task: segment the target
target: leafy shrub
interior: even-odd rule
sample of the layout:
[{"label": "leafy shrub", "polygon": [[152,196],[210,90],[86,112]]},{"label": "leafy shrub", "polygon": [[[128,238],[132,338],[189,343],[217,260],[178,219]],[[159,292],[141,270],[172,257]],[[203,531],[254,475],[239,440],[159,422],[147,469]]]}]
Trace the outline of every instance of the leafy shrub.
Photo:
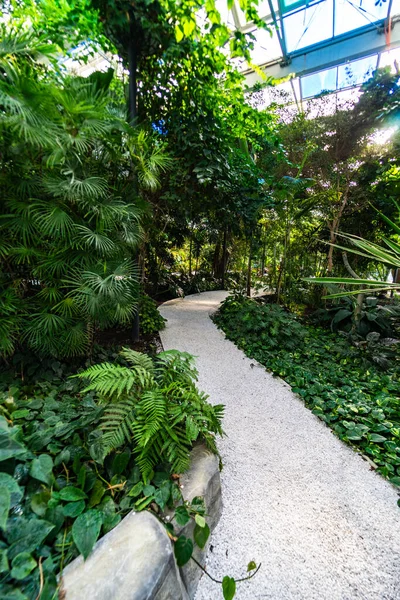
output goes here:
[{"label": "leafy shrub", "polygon": [[[142,510],[155,502],[162,510],[182,502],[179,486],[170,476],[174,466],[187,466],[188,441],[204,436],[215,449],[213,429],[221,432],[220,421],[221,409],[210,407],[192,382],[195,376],[191,358],[177,354],[162,357],[154,363],[153,379],[159,383],[159,395],[155,383],[149,393],[140,387],[139,380],[145,376],[145,367],[129,370],[133,375],[132,384],[138,391],[129,395],[138,401],[137,420],[134,437],[120,444],[117,449],[99,457],[98,442],[109,430],[110,422],[107,416],[111,406],[99,401],[94,391],[84,392],[80,378],[63,379],[63,368],[58,362],[45,368],[49,380],[34,384],[17,381],[14,386],[0,393],[0,545],[0,597],[5,599],[32,600],[40,595],[41,600],[52,600],[58,597],[57,575],[65,565],[81,553],[87,557],[98,537],[114,528],[129,510]],[[152,419],[160,405],[162,389],[171,413],[175,408],[175,433],[179,438],[178,462],[172,465],[167,462],[170,450],[163,452],[159,445],[160,462],[143,477],[137,458],[156,420]],[[191,514],[204,513],[200,498],[184,505]],[[150,365],[144,355],[135,355],[137,364]],[[162,439],[164,422],[158,425],[158,436]],[[122,360],[115,368],[124,369],[127,361]]]},{"label": "leafy shrub", "polygon": [[257,338],[256,347],[271,350],[278,348],[284,348],[291,351],[301,344],[306,335],[306,329],[295,316],[285,311],[281,306],[274,304],[264,304],[254,299],[250,299],[240,294],[236,294],[227,298],[222,304],[216,320],[219,325],[224,329],[224,324],[229,325],[229,329],[233,329],[236,335],[244,339],[249,335],[255,334]]},{"label": "leafy shrub", "polygon": [[[363,338],[367,337],[369,333],[376,332],[384,336],[390,336],[394,334],[394,320],[400,316],[400,308],[398,304],[385,305],[379,304],[378,298],[372,297],[366,297],[363,302],[359,316],[355,325],[355,332]],[[337,330],[349,332],[354,328],[354,308],[355,300],[351,297],[346,297],[341,299],[339,304],[334,305],[329,308],[321,308],[316,311],[312,317],[312,319],[315,323],[323,325],[329,325],[332,331],[337,331]]]},{"label": "leafy shrub", "polygon": [[[339,437],[370,457],[378,466],[378,470],[396,485],[400,485],[400,388],[398,363],[394,363],[384,374],[376,368],[363,346],[353,347],[345,337],[298,323],[294,316],[274,307],[268,315],[266,307],[251,300],[231,296],[223,303],[214,321],[224,330],[227,337],[232,340],[250,357],[255,359],[288,382],[296,393],[300,395],[310,409],[330,426]],[[286,339],[288,331],[293,331],[291,340]],[[271,321],[273,314],[277,320],[275,327]],[[277,334],[269,335],[274,330]]]},{"label": "leafy shrub", "polygon": [[102,425],[92,451],[93,458],[102,461],[107,454],[127,443],[133,445],[133,451],[142,474],[146,479],[156,465],[163,462],[169,463],[173,472],[182,472],[189,467],[189,453],[193,444],[199,437],[205,440],[210,449],[216,453],[215,434],[222,434],[221,422],[223,411],[223,405],[209,405],[206,400],[207,396],[197,390],[195,383],[197,376],[193,357],[186,353],[173,350],[160,353],[153,358],[126,348],[120,353],[128,363],[129,367],[108,363],[94,365],[78,376],[82,378],[88,378],[90,382],[85,391],[95,391],[107,401],[104,413]]},{"label": "leafy shrub", "polygon": [[158,310],[156,302],[146,295],[144,295],[140,298],[139,305],[139,309],[140,327],[143,334],[148,335],[156,334],[159,331],[165,328],[165,324],[166,320],[163,318]]}]

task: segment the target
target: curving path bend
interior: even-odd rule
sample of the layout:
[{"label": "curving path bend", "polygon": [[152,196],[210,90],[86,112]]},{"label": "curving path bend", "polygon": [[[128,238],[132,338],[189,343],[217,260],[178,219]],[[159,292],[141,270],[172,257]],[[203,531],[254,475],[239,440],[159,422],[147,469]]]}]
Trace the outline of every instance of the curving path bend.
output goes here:
[{"label": "curving path bend", "polygon": [[[172,301],[161,306],[161,314],[169,320],[161,336],[165,350],[175,348],[196,355],[200,387],[210,395],[210,402],[226,404],[224,428],[227,435],[219,444],[224,465],[222,479],[224,511],[212,538],[206,568],[217,578],[229,575],[237,577],[244,576],[249,561],[262,562],[261,570],[252,581],[238,584],[236,600],[400,600],[400,509],[397,505],[398,494],[394,487],[372,471],[368,463],[334,436],[326,426],[306,408],[285,383],[271,375],[260,365],[249,359],[215,327],[209,317],[225,296],[226,292],[207,292]],[[219,587],[203,575],[195,600],[218,600],[223,597]]]}]

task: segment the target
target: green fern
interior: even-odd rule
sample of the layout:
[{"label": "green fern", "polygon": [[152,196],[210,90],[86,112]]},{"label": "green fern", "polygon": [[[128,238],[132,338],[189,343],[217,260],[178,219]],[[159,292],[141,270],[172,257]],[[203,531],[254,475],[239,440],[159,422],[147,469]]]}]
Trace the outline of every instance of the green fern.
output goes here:
[{"label": "green fern", "polygon": [[192,356],[184,352],[170,351],[160,353],[155,359],[125,347],[120,354],[130,367],[108,363],[93,366],[76,376],[88,379],[90,383],[83,391],[97,391],[107,402],[101,425],[101,437],[95,444],[101,447],[101,457],[126,444],[131,444],[140,469],[145,480],[157,464],[168,463],[172,472],[180,473],[188,469],[192,444],[199,439],[203,439],[211,450],[217,454],[215,436],[223,434],[221,423],[223,415],[223,405],[212,406],[207,401],[207,396],[198,390],[195,384],[197,373]]}]

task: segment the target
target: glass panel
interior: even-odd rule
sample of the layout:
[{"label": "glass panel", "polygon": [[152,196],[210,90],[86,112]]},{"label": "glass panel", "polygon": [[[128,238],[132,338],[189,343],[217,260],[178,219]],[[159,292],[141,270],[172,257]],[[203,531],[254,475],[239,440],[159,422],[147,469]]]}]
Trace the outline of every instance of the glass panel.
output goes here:
[{"label": "glass panel", "polygon": [[400,62],[400,48],[396,48],[389,51],[383,52],[381,53],[379,63],[379,67],[382,68],[388,66],[390,66],[393,73],[395,72],[395,61]]},{"label": "glass panel", "polygon": [[355,85],[360,84],[370,78],[377,65],[377,54],[372,56],[368,57],[345,64],[338,67],[338,89]]},{"label": "glass panel", "polygon": [[400,14],[400,0],[393,0],[391,11],[391,15],[393,16],[398,15]]},{"label": "glass panel", "polygon": [[277,34],[275,29],[272,36],[265,30],[259,29],[253,32],[256,38],[254,45],[254,50],[251,51],[251,57],[253,62],[258,65],[269,62],[282,56],[282,53]]},{"label": "glass panel", "polygon": [[306,0],[279,0],[279,2],[281,9],[282,14],[309,4],[310,3]]},{"label": "glass panel", "polygon": [[301,78],[302,98],[309,98],[317,95],[324,91],[332,91],[336,90],[337,67],[335,67],[303,77]]},{"label": "glass panel", "polygon": [[[261,0],[257,8],[257,11],[260,18],[264,18],[270,15],[272,13],[271,12],[268,0]],[[278,4],[277,0],[273,0],[272,3],[274,9],[277,14],[278,11]]]},{"label": "glass panel", "polygon": [[284,29],[287,49],[289,53],[331,38],[333,31],[333,0],[322,0],[322,1],[306,9],[284,17]]},{"label": "glass panel", "polygon": [[335,36],[348,32],[361,27],[367,26],[379,20],[387,18],[388,4],[386,0],[376,6],[373,1],[351,0],[336,0],[335,7]]}]

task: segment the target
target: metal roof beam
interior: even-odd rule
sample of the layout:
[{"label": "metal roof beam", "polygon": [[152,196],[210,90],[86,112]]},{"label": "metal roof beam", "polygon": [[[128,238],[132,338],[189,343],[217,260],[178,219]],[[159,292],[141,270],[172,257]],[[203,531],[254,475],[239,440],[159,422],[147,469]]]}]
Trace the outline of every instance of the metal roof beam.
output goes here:
[{"label": "metal roof beam", "polygon": [[[313,73],[360,58],[364,57],[400,46],[400,20],[393,21],[392,26],[390,47],[386,47],[386,40],[383,26],[382,31],[378,33],[375,27],[352,35],[346,35],[339,38],[329,40],[320,45],[307,48],[303,51],[299,51],[290,55],[290,64],[284,64],[280,58],[269,63],[260,64],[260,68],[269,76],[276,78],[286,77],[291,74],[302,75]],[[251,86],[262,80],[257,73],[250,71],[245,73],[247,85]]]}]

